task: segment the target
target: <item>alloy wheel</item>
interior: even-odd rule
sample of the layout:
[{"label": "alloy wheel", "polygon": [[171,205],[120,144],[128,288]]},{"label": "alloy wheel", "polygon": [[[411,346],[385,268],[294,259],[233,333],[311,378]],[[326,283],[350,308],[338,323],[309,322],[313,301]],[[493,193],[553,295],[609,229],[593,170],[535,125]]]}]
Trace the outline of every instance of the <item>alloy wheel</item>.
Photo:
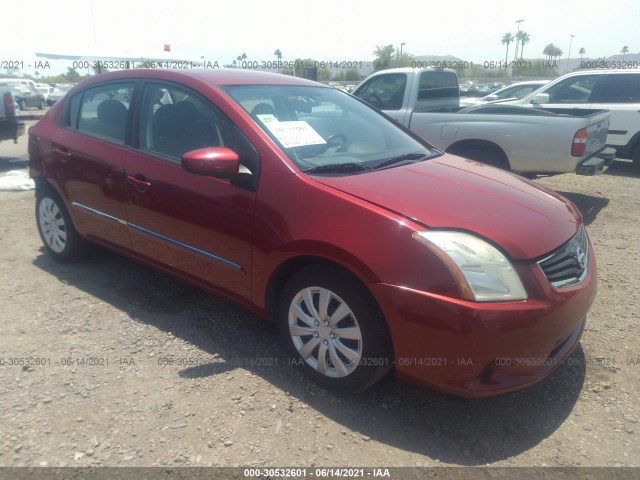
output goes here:
[{"label": "alloy wheel", "polygon": [[301,290],[294,296],[289,306],[288,319],[289,333],[293,343],[298,352],[308,365],[322,375],[333,378],[342,378],[353,372],[358,366],[362,357],[363,348],[362,333],[354,313],[346,302],[332,291],[321,287],[310,286]]},{"label": "alloy wheel", "polygon": [[64,218],[60,209],[53,199],[49,198],[44,198],[40,203],[38,211],[38,220],[43,237],[48,247],[56,253],[62,253],[67,245],[67,230]]}]

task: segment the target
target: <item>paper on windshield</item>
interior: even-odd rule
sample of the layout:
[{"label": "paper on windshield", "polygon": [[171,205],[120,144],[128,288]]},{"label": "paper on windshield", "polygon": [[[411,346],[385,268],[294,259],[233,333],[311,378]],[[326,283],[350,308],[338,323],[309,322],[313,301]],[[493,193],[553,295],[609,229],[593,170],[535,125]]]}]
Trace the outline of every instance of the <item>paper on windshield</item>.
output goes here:
[{"label": "paper on windshield", "polygon": [[272,114],[258,114],[257,117],[263,124],[266,124],[272,122],[278,122],[278,119]]},{"label": "paper on windshield", "polygon": [[312,145],[326,144],[326,141],[305,121],[287,121],[283,122],[269,122],[264,124],[285,148],[289,148]]}]

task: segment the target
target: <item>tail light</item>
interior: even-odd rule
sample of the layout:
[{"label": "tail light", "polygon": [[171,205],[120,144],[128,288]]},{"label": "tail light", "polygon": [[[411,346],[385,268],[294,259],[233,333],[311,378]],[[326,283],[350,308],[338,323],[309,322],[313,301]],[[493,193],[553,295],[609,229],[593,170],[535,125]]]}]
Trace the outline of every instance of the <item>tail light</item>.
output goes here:
[{"label": "tail light", "polygon": [[572,156],[580,157],[584,155],[586,151],[588,133],[586,127],[577,132],[574,136],[572,144],[571,153]]},{"label": "tail light", "polygon": [[8,92],[4,94],[4,101],[5,111],[7,118],[15,117],[16,112],[15,109],[15,102],[13,96],[10,92]]}]

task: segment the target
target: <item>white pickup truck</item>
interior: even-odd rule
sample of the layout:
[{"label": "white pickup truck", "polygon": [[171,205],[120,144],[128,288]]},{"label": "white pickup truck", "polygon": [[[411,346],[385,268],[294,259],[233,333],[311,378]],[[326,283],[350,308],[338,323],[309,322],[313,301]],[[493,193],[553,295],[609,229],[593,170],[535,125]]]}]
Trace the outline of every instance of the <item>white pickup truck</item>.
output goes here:
[{"label": "white pickup truck", "polygon": [[422,69],[401,68],[385,70],[372,74],[353,93],[381,110],[441,150],[523,174],[553,174],[574,172],[585,175],[601,174],[613,157],[613,149],[606,149],[606,140],[609,123],[609,112],[604,110],[564,109],[534,109],[518,106],[490,104],[459,109],[459,90],[457,74],[453,70],[428,68]]}]

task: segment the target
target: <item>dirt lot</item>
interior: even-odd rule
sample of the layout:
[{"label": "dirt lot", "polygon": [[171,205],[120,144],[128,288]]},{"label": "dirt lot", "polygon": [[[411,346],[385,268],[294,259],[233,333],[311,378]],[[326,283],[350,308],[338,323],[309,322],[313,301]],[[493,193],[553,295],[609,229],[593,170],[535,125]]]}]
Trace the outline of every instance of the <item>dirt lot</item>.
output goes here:
[{"label": "dirt lot", "polygon": [[[45,255],[35,228],[33,192],[0,192],[0,297],[2,304],[0,345],[0,466],[355,466],[425,466],[448,465],[540,466],[640,466],[640,341],[640,245],[640,177],[628,163],[618,163],[600,177],[559,176],[538,181],[564,193],[579,206],[587,222],[599,264],[599,293],[591,311],[581,345],[564,365],[544,382],[519,392],[482,400],[462,399],[386,379],[367,393],[347,398],[326,392],[303,377],[281,354],[275,329],[240,309],[147,268],[110,253],[99,251],[81,264],[61,265]],[[27,357],[36,365],[11,365]]]}]

